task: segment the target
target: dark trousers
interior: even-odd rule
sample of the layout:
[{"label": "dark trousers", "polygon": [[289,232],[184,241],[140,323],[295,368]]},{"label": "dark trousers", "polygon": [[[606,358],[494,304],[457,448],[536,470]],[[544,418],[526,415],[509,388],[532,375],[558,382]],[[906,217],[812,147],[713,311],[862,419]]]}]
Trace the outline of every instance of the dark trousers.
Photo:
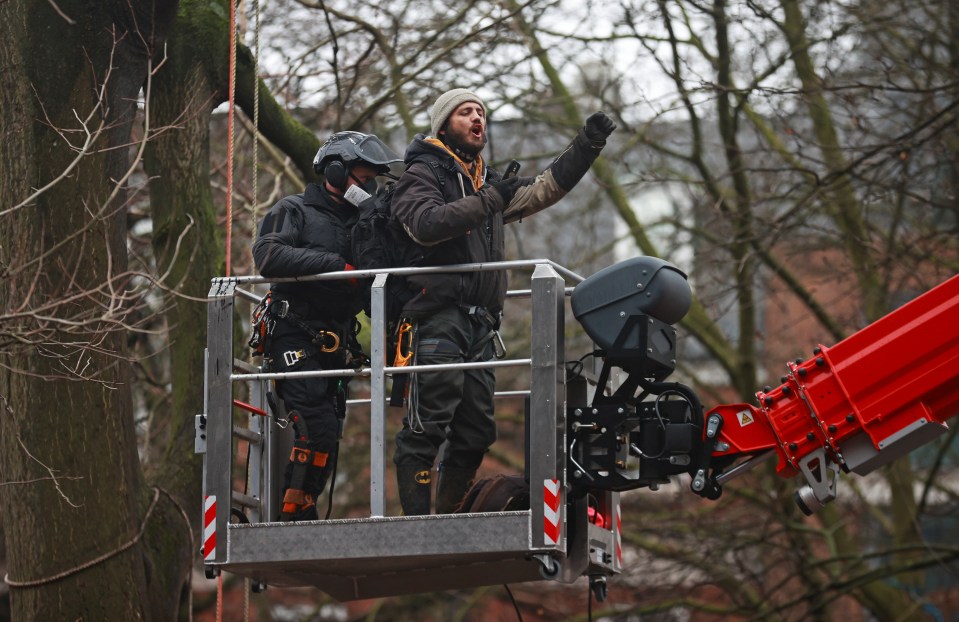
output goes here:
[{"label": "dark trousers", "polygon": [[[443,440],[449,441],[442,459],[444,466],[471,469],[478,467],[485,453],[496,439],[493,398],[496,377],[492,368],[415,373],[410,388],[410,411],[404,421],[402,430],[397,434],[394,461],[397,466],[432,468]],[[493,359],[493,347],[489,327],[470,317],[461,309],[452,307],[416,322],[415,364],[444,364],[468,361],[487,361]]]},{"label": "dark trousers", "polygon": [[[300,420],[294,423],[294,444],[312,451],[329,455],[328,465],[332,466],[339,430],[336,403],[338,391],[342,390],[339,378],[279,379],[276,384],[279,397],[283,400],[288,414],[295,410]],[[310,337],[304,331],[278,319],[267,347],[273,360],[272,369],[277,372],[308,371],[343,368],[345,359],[342,350],[335,353],[312,355],[288,367],[284,361],[284,352],[302,350],[313,353],[316,347],[311,344]],[[318,495],[325,484],[326,478],[322,468],[308,468],[302,488],[307,493]],[[284,489],[290,486],[293,464],[288,462],[284,479]]]}]

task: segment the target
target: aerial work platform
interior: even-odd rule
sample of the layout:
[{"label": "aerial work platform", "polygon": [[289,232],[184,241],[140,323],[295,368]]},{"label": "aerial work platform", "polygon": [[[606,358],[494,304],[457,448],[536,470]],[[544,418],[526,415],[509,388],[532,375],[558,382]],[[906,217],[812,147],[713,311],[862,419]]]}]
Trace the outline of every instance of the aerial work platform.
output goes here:
[{"label": "aerial work platform", "polygon": [[[266,282],[256,277],[214,279],[210,294],[204,412],[196,417],[196,452],[204,454],[204,513],[203,554],[208,576],[224,570],[253,579],[255,586],[314,586],[340,600],[347,600],[546,579],[569,583],[585,575],[599,600],[605,599],[606,579],[623,571],[620,492],[644,487],[655,488],[677,475],[689,475],[691,492],[711,500],[720,497],[724,483],[775,457],[777,474],[806,480],[795,496],[799,508],[808,515],[835,499],[840,472],[864,475],[943,435],[959,409],[959,275],[950,279],[833,346],[818,345],[810,360],[790,362],[780,385],[756,393],[758,404],[723,404],[706,411],[691,387],[666,380],[676,368],[677,333],[673,327],[689,310],[691,295],[685,273],[657,258],[636,257],[605,268],[585,280],[548,260],[335,273],[307,278],[311,280],[372,277],[370,367],[360,369],[269,373],[250,362],[234,359],[235,299],[257,303],[261,298],[239,286]],[[529,390],[497,395],[525,398],[525,482],[529,485],[529,510],[406,517],[386,513],[387,377],[454,368],[518,368],[528,372]],[[448,365],[387,366],[385,287],[390,274],[517,269],[532,270],[529,289],[509,293],[531,300],[529,357]],[[272,380],[309,376],[370,378],[370,400],[357,400],[370,410],[369,514],[364,517],[291,523],[277,522],[282,474],[292,445],[291,433],[268,413],[266,394]],[[574,316],[596,347],[590,353],[603,363],[594,384],[570,368],[565,345],[567,293]],[[236,491],[237,438],[248,442],[246,490]],[[248,386],[250,404],[235,399],[236,386]]]},{"label": "aerial work platform", "polygon": [[[425,271],[533,270],[529,289],[510,292],[510,296],[531,298],[532,314],[529,357],[462,364],[457,367],[517,367],[529,370],[530,390],[512,393],[527,397],[527,456],[524,475],[530,484],[530,509],[522,511],[422,516],[388,516],[386,510],[386,449],[393,441],[386,438],[387,377],[449,366],[386,366],[385,271],[357,271],[307,277],[314,280],[374,277],[371,306],[371,362],[369,368],[315,372],[267,373],[250,362],[233,359],[237,298],[256,304],[261,298],[241,287],[267,282],[259,277],[214,278],[209,299],[205,413],[197,416],[197,451],[204,454],[204,562],[211,577],[223,570],[253,579],[255,586],[314,586],[340,600],[346,600],[546,579],[571,582],[586,574],[601,580],[621,570],[618,492],[601,492],[578,499],[568,498],[566,437],[567,397],[564,338],[567,294],[582,278],[546,259],[392,271],[391,275]],[[370,517],[287,523],[277,522],[283,468],[289,456],[290,434],[268,416],[266,393],[272,380],[304,375],[333,377],[360,376],[370,377]],[[247,491],[235,491],[236,437],[249,441]],[[240,382],[249,385],[248,417],[236,417],[235,391]],[[589,520],[587,503],[604,518],[600,525]]]}]

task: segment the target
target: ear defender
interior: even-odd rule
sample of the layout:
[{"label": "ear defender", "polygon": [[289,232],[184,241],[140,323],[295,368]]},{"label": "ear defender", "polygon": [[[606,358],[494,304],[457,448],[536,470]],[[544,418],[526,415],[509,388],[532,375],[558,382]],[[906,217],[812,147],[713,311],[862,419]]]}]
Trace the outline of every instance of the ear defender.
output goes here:
[{"label": "ear defender", "polygon": [[332,186],[337,189],[344,190],[348,182],[349,170],[341,160],[332,160],[325,166],[324,174],[326,181]]}]

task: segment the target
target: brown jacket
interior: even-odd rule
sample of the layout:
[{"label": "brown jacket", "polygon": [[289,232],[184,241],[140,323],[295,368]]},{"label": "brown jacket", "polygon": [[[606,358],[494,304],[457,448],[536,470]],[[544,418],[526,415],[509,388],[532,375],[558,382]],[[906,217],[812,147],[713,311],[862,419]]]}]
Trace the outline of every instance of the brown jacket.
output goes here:
[{"label": "brown jacket", "polygon": [[[504,206],[502,196],[489,184],[501,178],[495,170],[487,169],[484,178],[486,183],[477,191],[466,174],[449,152],[427,141],[423,135],[418,135],[408,147],[405,157],[407,168],[397,183],[391,210],[412,240],[423,248],[423,259],[420,265],[431,266],[501,261],[505,259],[504,224],[519,220],[554,204],[570,191],[587,171],[605,144],[591,144],[581,129],[564,151],[539,176],[521,178],[521,185],[508,205]],[[418,294],[404,308],[405,315],[415,318],[452,305],[482,306],[493,312],[501,311],[507,287],[505,271],[412,275],[407,281]]]}]

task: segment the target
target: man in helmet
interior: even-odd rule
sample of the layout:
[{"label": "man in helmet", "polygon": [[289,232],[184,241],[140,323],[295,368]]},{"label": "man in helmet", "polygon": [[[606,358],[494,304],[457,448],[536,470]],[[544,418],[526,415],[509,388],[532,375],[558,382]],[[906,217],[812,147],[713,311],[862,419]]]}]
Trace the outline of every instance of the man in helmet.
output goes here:
[{"label": "man in helmet", "polygon": [[[557,202],[579,182],[599,154],[616,125],[603,111],[592,114],[564,151],[538,176],[504,178],[486,165],[481,154],[487,142],[486,108],[482,99],[468,89],[458,88],[439,95],[430,112],[431,136],[417,135],[406,151],[407,168],[397,183],[390,208],[413,241],[422,246],[421,266],[495,262],[504,260],[504,224],[518,221]],[[496,434],[493,412],[494,374],[490,368],[461,371],[443,371],[415,374],[416,401],[396,438],[395,462],[401,503],[405,514],[429,514],[431,502],[430,473],[442,442],[448,442],[437,471],[436,513],[450,513],[463,497]],[[504,271],[412,275],[406,278],[417,294],[403,309],[405,316],[414,321],[417,365],[491,360],[495,333],[498,328],[507,286]]]},{"label": "man in helmet", "polygon": [[[309,183],[303,193],[282,198],[263,219],[253,249],[254,264],[261,275],[268,278],[299,277],[352,269],[349,234],[358,217],[357,203],[376,189],[376,175],[389,174],[389,165],[401,159],[376,136],[355,132],[333,133],[314,158],[314,170],[325,178],[322,184]],[[355,317],[364,304],[363,290],[350,280],[301,281],[272,283],[269,313],[273,328],[267,339],[264,355],[270,358],[273,371],[279,372],[346,368],[349,349],[355,346]],[[285,473],[281,520],[314,520],[318,518],[315,504],[332,471],[345,399],[345,381],[337,378],[314,378],[277,380],[277,390],[295,430],[294,446]]]}]

